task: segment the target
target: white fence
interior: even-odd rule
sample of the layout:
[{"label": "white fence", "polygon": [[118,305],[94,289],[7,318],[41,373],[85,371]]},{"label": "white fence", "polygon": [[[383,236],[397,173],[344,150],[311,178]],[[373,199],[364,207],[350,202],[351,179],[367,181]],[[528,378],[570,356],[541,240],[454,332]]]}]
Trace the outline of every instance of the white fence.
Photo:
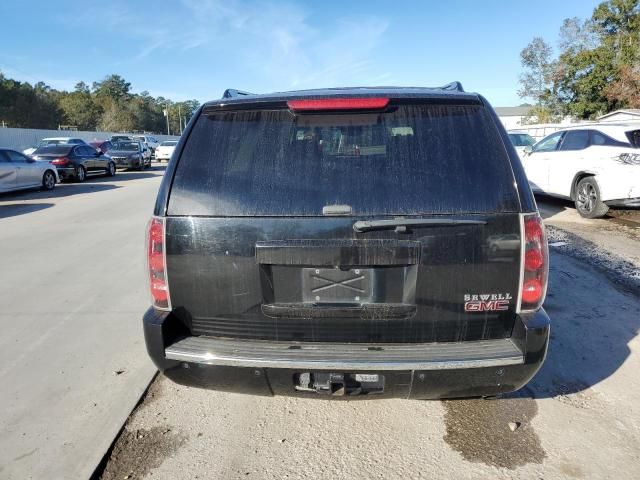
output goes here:
[{"label": "white fence", "polygon": [[[41,139],[49,137],[69,137],[80,138],[88,142],[104,140],[109,139],[111,135],[118,134],[122,134],[122,132],[107,132],[85,131],[51,130],[11,128],[0,128],[0,148],[9,148],[20,151],[31,147],[35,147]],[[154,134],[152,136],[160,141],[169,140],[177,140],[179,136],[158,135]]]}]

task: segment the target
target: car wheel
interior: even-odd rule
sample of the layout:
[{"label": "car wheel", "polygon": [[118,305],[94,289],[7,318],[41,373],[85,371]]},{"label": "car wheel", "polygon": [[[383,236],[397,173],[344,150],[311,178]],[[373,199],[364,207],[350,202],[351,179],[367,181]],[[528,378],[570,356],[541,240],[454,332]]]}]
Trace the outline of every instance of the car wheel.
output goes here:
[{"label": "car wheel", "polygon": [[48,170],[43,174],[42,185],[43,190],[51,190],[55,187],[56,183],[56,179],[54,174],[52,171]]},{"label": "car wheel", "polygon": [[85,181],[86,179],[86,171],[84,167],[80,165],[76,167],[75,171],[76,181],[81,183]]},{"label": "car wheel", "polygon": [[106,175],[110,177],[111,177],[115,176],[116,172],[116,167],[114,163],[109,161],[108,166],[106,171]]},{"label": "car wheel", "polygon": [[578,212],[583,218],[598,218],[604,216],[610,208],[600,200],[601,198],[598,183],[594,177],[586,177],[580,180],[576,188],[575,201],[575,205]]}]

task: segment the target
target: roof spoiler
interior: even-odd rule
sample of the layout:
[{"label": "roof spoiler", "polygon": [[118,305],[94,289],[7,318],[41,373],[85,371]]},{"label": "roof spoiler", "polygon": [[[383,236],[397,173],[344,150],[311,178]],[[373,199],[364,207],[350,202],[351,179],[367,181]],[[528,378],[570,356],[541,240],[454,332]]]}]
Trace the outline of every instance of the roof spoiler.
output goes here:
[{"label": "roof spoiler", "polygon": [[464,93],[465,91],[460,81],[454,81],[436,89],[438,90],[453,91]]},{"label": "roof spoiler", "polygon": [[235,89],[226,89],[223,94],[222,98],[237,98],[242,96],[253,95],[255,94],[248,92]]}]

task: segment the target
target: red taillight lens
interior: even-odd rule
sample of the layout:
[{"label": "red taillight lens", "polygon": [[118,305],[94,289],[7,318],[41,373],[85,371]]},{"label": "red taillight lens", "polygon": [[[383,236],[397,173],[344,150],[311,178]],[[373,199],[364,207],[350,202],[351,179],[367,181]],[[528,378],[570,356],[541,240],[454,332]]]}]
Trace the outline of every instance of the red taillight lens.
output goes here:
[{"label": "red taillight lens", "polygon": [[287,102],[288,107],[293,111],[298,111],[341,110],[377,110],[386,108],[389,102],[389,98],[373,97],[367,98],[339,98],[317,99],[291,100]]},{"label": "red taillight lens", "polygon": [[529,280],[524,283],[522,289],[522,302],[530,304],[538,302],[543,294],[542,285],[540,281],[536,279]]},{"label": "red taillight lens", "polygon": [[68,165],[70,162],[70,160],[69,159],[65,157],[60,157],[62,158],[58,158],[50,162],[52,164],[62,166]]},{"label": "red taillight lens", "polygon": [[149,283],[153,306],[157,308],[166,310],[170,309],[170,301],[166,271],[166,260],[164,245],[164,219],[154,217],[149,221],[147,236],[147,254],[149,274]]},{"label": "red taillight lens", "polygon": [[525,271],[534,271],[538,269],[543,266],[544,262],[542,255],[540,251],[531,249],[525,252]]},{"label": "red taillight lens", "polygon": [[524,215],[523,223],[524,249],[522,270],[523,268],[522,282],[520,296],[520,310],[536,310],[542,305],[546,292],[548,272],[548,249],[546,237],[543,223],[538,213]]}]

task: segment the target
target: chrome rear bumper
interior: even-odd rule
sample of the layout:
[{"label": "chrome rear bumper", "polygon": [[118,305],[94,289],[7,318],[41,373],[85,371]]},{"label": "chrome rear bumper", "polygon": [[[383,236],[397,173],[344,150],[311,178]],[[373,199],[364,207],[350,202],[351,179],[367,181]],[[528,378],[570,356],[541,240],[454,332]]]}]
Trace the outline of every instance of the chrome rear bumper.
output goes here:
[{"label": "chrome rear bumper", "polygon": [[344,370],[348,371],[369,370],[437,370],[494,367],[524,364],[524,354],[510,338],[493,340],[420,344],[345,344],[272,342],[221,339],[201,336],[182,339],[165,348],[165,359],[208,365],[243,367],[323,370]]}]

